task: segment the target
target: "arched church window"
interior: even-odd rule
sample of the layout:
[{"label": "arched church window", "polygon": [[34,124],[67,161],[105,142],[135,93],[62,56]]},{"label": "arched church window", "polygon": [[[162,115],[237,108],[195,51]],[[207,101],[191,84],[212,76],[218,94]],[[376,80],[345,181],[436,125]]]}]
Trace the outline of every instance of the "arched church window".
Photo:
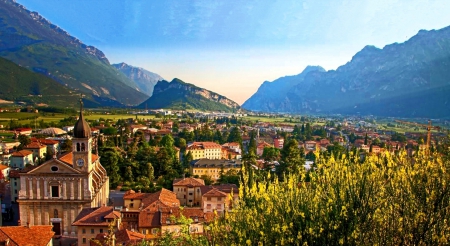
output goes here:
[{"label": "arched church window", "polygon": [[80,152],[80,143],[76,143],[78,144],[76,146],[78,147],[76,147],[78,152],[79,150]]},{"label": "arched church window", "polygon": [[85,151],[85,144],[83,143],[81,143],[81,151]]},{"label": "arched church window", "polygon": [[56,209],[54,209],[54,218],[58,218],[58,210]]}]

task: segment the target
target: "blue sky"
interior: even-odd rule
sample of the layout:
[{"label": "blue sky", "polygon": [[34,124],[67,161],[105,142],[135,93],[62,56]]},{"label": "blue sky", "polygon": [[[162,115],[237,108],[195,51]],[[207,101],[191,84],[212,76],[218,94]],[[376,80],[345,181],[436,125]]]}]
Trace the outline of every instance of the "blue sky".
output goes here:
[{"label": "blue sky", "polygon": [[300,73],[307,65],[319,65],[328,70],[336,68],[351,60],[352,56],[366,45],[374,45],[381,48],[390,43],[405,41],[422,29],[439,29],[450,25],[450,1],[444,0],[271,0],[252,1],[248,0],[198,1],[114,0],[16,0],[28,9],[38,12],[50,21],[64,29],[87,44],[96,46],[103,51],[112,63],[125,62],[159,74],[169,81],[175,77],[221,94],[241,104],[254,93],[263,81]]}]

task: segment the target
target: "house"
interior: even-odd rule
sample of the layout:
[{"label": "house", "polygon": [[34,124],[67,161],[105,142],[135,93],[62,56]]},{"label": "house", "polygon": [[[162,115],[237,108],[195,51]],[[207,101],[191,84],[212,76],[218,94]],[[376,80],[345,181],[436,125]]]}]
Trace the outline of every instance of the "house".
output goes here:
[{"label": "house", "polygon": [[1,174],[0,178],[2,181],[2,182],[9,177],[10,169],[10,168],[11,167],[7,166],[0,164],[0,170]]},{"label": "house", "polygon": [[133,230],[137,230],[140,216],[140,212],[145,208],[151,205],[157,205],[173,207],[180,207],[180,201],[176,198],[176,194],[169,190],[163,188],[162,190],[154,193],[144,193],[136,192],[132,190],[128,191],[124,194],[124,207],[121,212],[122,214],[122,228]]},{"label": "house", "polygon": [[[106,232],[97,234],[97,235],[94,240],[94,241],[89,242],[91,246],[100,246],[121,245],[125,245],[129,246],[132,245],[136,245],[143,241],[145,239],[145,235],[144,234],[126,229],[120,229],[111,234],[110,234]],[[107,238],[111,235],[113,235],[110,242],[107,241]]]},{"label": "house", "polygon": [[259,143],[258,143],[256,151],[256,153],[258,156],[262,156],[263,152],[264,152],[264,148],[268,147],[269,148],[270,148],[274,146],[264,141]]},{"label": "house", "polygon": [[13,168],[23,169],[26,165],[34,165],[33,158],[33,152],[28,150],[21,150],[11,154],[10,161],[10,167]]},{"label": "house", "polygon": [[42,144],[47,146],[47,153],[51,153],[53,155],[60,152],[60,146],[58,141],[50,139],[38,139],[33,137],[31,140],[33,142],[39,142]]},{"label": "house", "polygon": [[87,208],[83,208],[76,218],[72,224],[72,226],[76,226],[77,230],[78,245],[90,245],[90,241],[96,237],[100,233],[107,233],[110,227],[114,228],[114,232],[118,230],[121,222],[121,216],[120,212],[114,210],[113,206],[101,206],[103,207]]},{"label": "house", "polygon": [[228,184],[223,186],[205,186],[201,187],[202,199],[202,208],[204,213],[213,212],[217,212],[218,214],[222,214],[226,211],[231,211],[233,204],[238,198],[238,189],[236,185],[233,186],[235,187],[229,188],[234,185],[231,185]]},{"label": "house", "polygon": [[274,147],[280,149],[282,149],[284,145],[284,138],[278,137],[276,137],[273,139],[274,143]]},{"label": "house", "polygon": [[202,159],[198,159],[200,160],[195,160],[191,162],[190,171],[191,174],[200,176],[205,175],[209,176],[213,181],[217,181],[220,177],[220,173],[222,172],[226,173],[227,171],[232,170],[238,172],[241,170],[242,164],[241,160],[216,160]]},{"label": "house", "polygon": [[318,144],[316,143],[318,142],[312,141],[305,141],[304,146],[305,146],[305,150],[310,151],[315,151]]},{"label": "house", "polygon": [[36,142],[32,142],[23,148],[26,150],[32,151],[33,153],[33,158],[34,160],[41,159],[45,159],[45,156],[47,152],[47,146],[37,141]]},{"label": "house", "polygon": [[188,205],[189,206],[200,206],[202,201],[202,196],[199,188],[205,185],[204,179],[188,178],[183,178],[179,179],[175,179],[173,182],[173,191],[176,195],[177,199],[180,201],[180,205],[184,206]]},{"label": "house", "polygon": [[32,131],[32,128],[17,128],[14,130],[15,134],[22,135],[27,135],[27,136],[31,135]]},{"label": "house", "polygon": [[166,233],[174,233],[176,235],[181,232],[182,226],[177,221],[183,216],[186,218],[192,219],[193,222],[189,225],[189,233],[194,234],[203,234],[203,223],[210,221],[215,217],[212,213],[204,213],[201,208],[186,208],[174,207],[163,204],[151,204],[142,210],[139,215],[139,231],[149,239],[157,238]]},{"label": "house", "polygon": [[15,245],[19,246],[23,245],[44,246],[53,246],[52,240],[54,233],[51,225],[41,225],[39,226],[14,226],[0,227],[0,245],[9,245],[13,246]]},{"label": "house", "polygon": [[194,142],[194,143],[186,148],[187,153],[191,152],[192,155],[194,160],[206,158],[207,159],[221,159],[221,152],[222,146],[219,144],[212,142]]}]

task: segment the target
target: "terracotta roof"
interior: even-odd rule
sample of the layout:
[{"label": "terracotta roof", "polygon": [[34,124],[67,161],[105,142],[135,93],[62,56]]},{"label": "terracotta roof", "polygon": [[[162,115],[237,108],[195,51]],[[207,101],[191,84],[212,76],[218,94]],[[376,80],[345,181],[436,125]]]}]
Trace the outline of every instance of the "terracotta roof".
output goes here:
[{"label": "terracotta roof", "polygon": [[[67,164],[72,166],[73,164],[73,153],[71,152],[68,153],[58,157],[58,161],[59,160]],[[93,163],[99,158],[98,155],[94,154],[92,154],[91,157],[91,162]]]},{"label": "terracotta roof", "polygon": [[227,194],[215,188],[212,188],[212,189],[206,192],[207,193],[202,193],[203,195],[201,196],[208,197],[227,197]]},{"label": "terracotta roof", "polygon": [[123,197],[123,199],[143,199],[148,196],[152,194],[150,193],[143,193],[137,192],[137,194],[134,190],[130,190],[126,192],[125,193]]},{"label": "terracotta roof", "polygon": [[143,240],[144,238],[145,240],[145,235],[138,232],[131,231],[126,229],[122,229],[115,232],[116,242],[116,244],[125,243],[125,245],[130,245],[127,243],[135,243]]},{"label": "terracotta roof", "polygon": [[38,139],[34,137],[32,137],[31,140],[33,142],[39,142],[46,145],[51,145],[58,144],[59,142],[55,140],[47,139]]},{"label": "terracotta roof", "polygon": [[[52,225],[42,225],[38,226],[32,226],[28,227],[24,226],[20,226],[0,227],[0,231],[2,231],[10,240],[10,245],[31,246],[45,246],[51,241],[54,234],[52,230]],[[1,236],[2,239],[5,236]]]},{"label": "terracotta roof", "polygon": [[0,171],[4,171],[2,170],[9,168],[9,166],[7,166],[0,164]]},{"label": "terracotta roof", "polygon": [[203,179],[189,178],[182,178],[178,179],[175,179],[173,182],[173,186],[180,186],[195,187],[204,186],[205,184]]},{"label": "terracotta roof", "polygon": [[16,152],[15,152],[11,154],[11,156],[16,157],[24,157],[30,155],[34,154],[33,153],[33,152],[26,150],[21,150]]},{"label": "terracotta roof", "polygon": [[155,209],[148,208],[141,211],[139,215],[139,222],[138,226],[144,228],[149,227],[153,228],[175,223],[172,219],[172,215],[176,218],[180,218],[182,213],[183,217],[194,219],[198,219],[197,223],[198,222],[210,221],[206,215],[201,208],[188,208],[180,209],[180,207],[172,207],[161,205]]},{"label": "terracotta roof", "polygon": [[72,224],[74,226],[107,226],[110,224],[105,220],[106,216],[111,217],[117,216],[120,217],[120,214],[115,214],[114,208],[111,206],[101,206],[103,207],[91,208],[84,208],[80,213]]},{"label": "terracotta roof", "polygon": [[25,147],[25,149],[37,149],[46,148],[47,146],[42,144],[39,142],[31,142],[30,144]]}]

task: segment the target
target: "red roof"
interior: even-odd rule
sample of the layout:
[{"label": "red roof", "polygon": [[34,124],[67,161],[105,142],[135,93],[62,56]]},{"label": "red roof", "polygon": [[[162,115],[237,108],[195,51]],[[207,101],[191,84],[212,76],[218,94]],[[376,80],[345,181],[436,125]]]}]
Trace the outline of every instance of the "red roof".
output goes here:
[{"label": "red roof", "polygon": [[[59,160],[67,164],[72,166],[73,164],[73,153],[71,152],[68,153],[58,157],[58,161]],[[98,159],[98,155],[94,154],[92,154],[91,157],[91,162],[93,163]]]},{"label": "red roof", "polygon": [[203,179],[191,178],[182,178],[178,179],[175,179],[173,182],[173,186],[180,186],[195,187],[204,186],[205,184]]},{"label": "red roof", "polygon": [[120,213],[113,210],[115,209],[111,206],[102,206],[104,207],[90,208],[84,208],[79,214],[75,220],[72,224],[74,226],[107,226],[110,224],[104,219],[112,218],[112,219],[120,217]]},{"label": "red roof", "polygon": [[16,152],[15,152],[11,154],[11,156],[16,157],[25,157],[29,155],[32,155],[33,153],[33,152],[26,150],[21,150]]},{"label": "red roof", "polygon": [[39,142],[31,142],[30,144],[25,147],[25,149],[37,149],[46,148],[47,146],[42,144]]},{"label": "red roof", "polygon": [[0,227],[0,231],[4,233],[0,237],[2,240],[5,235],[12,241],[10,241],[11,245],[30,246],[46,246],[51,241],[54,234],[52,230],[53,225],[41,225],[39,226],[32,226],[28,227],[24,226],[20,226]]}]

